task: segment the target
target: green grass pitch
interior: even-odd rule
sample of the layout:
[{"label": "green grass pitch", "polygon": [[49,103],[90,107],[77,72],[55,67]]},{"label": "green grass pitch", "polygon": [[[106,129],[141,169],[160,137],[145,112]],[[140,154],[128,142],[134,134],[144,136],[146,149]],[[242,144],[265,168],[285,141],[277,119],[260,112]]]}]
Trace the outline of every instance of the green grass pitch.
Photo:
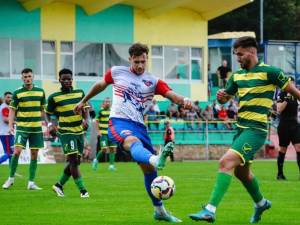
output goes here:
[{"label": "green grass pitch", "polygon": [[[64,164],[46,165],[39,165],[36,183],[44,189],[40,191],[30,191],[26,190],[28,171],[28,166],[20,165],[17,172],[24,177],[17,177],[14,186],[8,190],[0,189],[0,225],[7,225],[137,225],[168,224],[164,222],[153,221],[153,208],[144,190],[142,173],[135,163],[116,163],[118,171],[112,172],[108,171],[108,163],[100,164],[97,172],[92,171],[90,164],[81,164],[81,171],[87,188],[90,194],[90,199],[81,199],[72,179],[71,178],[65,187],[65,198],[59,198],[52,192],[51,187],[57,180],[63,170]],[[182,224],[207,224],[203,222],[196,222],[189,219],[188,214],[198,211],[208,199],[213,186],[218,165],[216,161],[199,161],[197,162],[183,162],[169,163],[165,169],[160,175],[167,175],[173,178],[176,184],[176,194],[169,200],[165,201],[166,208],[184,221]],[[276,224],[280,225],[289,224],[300,224],[300,185],[298,169],[295,162],[286,162],[285,171],[288,181],[284,182],[275,181],[276,171],[276,161],[256,161],[252,167],[260,182],[262,191],[266,197],[272,201],[272,208],[264,214],[261,224]],[[243,186],[234,178],[228,192],[218,208],[216,224],[248,224],[254,206]],[[8,171],[7,165],[1,165],[0,170],[1,185],[7,177]]]}]

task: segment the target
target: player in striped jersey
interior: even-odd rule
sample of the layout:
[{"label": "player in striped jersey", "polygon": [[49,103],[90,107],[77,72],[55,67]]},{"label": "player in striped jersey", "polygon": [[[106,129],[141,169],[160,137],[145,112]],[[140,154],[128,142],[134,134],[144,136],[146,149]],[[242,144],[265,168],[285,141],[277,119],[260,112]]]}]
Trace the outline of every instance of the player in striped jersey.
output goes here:
[{"label": "player in striped jersey", "polygon": [[[89,195],[85,187],[79,170],[80,160],[84,147],[84,140],[83,135],[84,131],[88,126],[88,110],[83,109],[79,114],[74,114],[73,108],[84,96],[84,92],[80,89],[73,89],[72,84],[73,79],[72,73],[69,69],[62,69],[59,73],[59,81],[61,84],[61,90],[50,95],[48,99],[48,104],[46,110],[48,121],[50,121],[50,116],[55,115],[58,120],[58,126],[57,133],[62,145],[63,151],[67,159],[67,164],[59,181],[54,185],[52,187],[57,196],[64,197],[63,187],[70,177],[72,176],[76,185],[80,192],[80,196],[84,198],[89,197]],[[51,121],[48,125],[52,134],[56,131]]]},{"label": "player in striped jersey", "polygon": [[38,150],[44,147],[41,116],[46,103],[44,90],[35,86],[33,83],[33,71],[29,68],[25,68],[22,72],[22,78],[24,85],[13,93],[13,97],[10,104],[9,117],[9,127],[11,135],[15,133],[14,126],[14,121],[16,120],[15,148],[11,161],[10,173],[9,177],[2,187],[6,189],[13,185],[19,157],[23,148],[25,150],[27,141],[29,142],[29,147],[31,151],[31,159],[29,169],[29,180],[27,188],[30,190],[41,190],[34,182],[34,179],[36,174]]},{"label": "player in striped jersey", "polygon": [[109,150],[109,170],[112,171],[116,170],[115,166],[114,165],[116,150],[116,144],[115,144],[109,140],[108,135],[109,120],[110,110],[111,103],[110,98],[105,98],[101,108],[97,119],[98,127],[98,132],[99,140],[98,144],[99,150],[97,154],[95,159],[93,161],[92,166],[95,171],[97,168],[98,163],[100,159],[103,154],[106,154],[107,150]]},{"label": "player in striped jersey", "polygon": [[250,169],[250,163],[254,158],[255,154],[262,146],[265,142],[267,134],[267,120],[268,114],[273,102],[274,90],[278,87],[292,94],[298,99],[300,99],[300,92],[289,80],[280,69],[258,62],[257,51],[258,46],[256,40],[252,37],[241,37],[235,41],[233,48],[238,61],[241,66],[240,70],[232,74],[227,84],[225,89],[220,89],[217,94],[218,101],[222,104],[226,103],[232,96],[237,95],[239,98],[239,107],[237,123],[237,132],[233,140],[232,146],[223,156],[219,162],[219,170],[214,188],[208,204],[202,210],[197,213],[189,215],[193,220],[204,220],[212,223],[215,219],[215,211],[229,187],[233,174],[240,180],[252,198],[255,204],[254,213],[250,220],[250,224],[259,222],[264,211],[271,207],[271,202],[264,198],[259,188],[258,182],[254,175]]}]

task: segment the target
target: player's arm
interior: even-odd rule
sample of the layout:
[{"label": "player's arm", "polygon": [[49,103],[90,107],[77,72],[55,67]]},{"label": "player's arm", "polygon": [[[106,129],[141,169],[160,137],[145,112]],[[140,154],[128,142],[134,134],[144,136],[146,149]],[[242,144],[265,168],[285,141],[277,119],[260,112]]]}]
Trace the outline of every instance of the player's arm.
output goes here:
[{"label": "player's arm", "polygon": [[169,128],[171,129],[171,138],[173,142],[175,139],[175,133],[173,128]]},{"label": "player's arm", "polygon": [[236,82],[234,80],[234,74],[232,74],[228,80],[227,84],[225,89],[222,89],[218,90],[217,95],[217,100],[220,104],[224,104],[228,102],[237,91],[238,90]]},{"label": "player's arm", "polygon": [[276,110],[279,115],[282,111],[284,111],[288,103],[289,99],[286,93],[287,92],[281,92],[278,97],[278,98],[276,106]]},{"label": "player's arm", "polygon": [[88,125],[89,111],[87,107],[86,107],[82,109],[83,122],[82,123],[84,130],[87,130],[88,129]]},{"label": "player's arm", "polygon": [[217,99],[220,104],[224,104],[228,102],[230,100],[232,96],[231,96],[227,93],[225,89],[220,89],[219,91],[218,89],[217,95]]},{"label": "player's arm", "polygon": [[2,115],[2,119],[4,123],[8,124],[9,122],[9,108],[3,108],[1,113]]},{"label": "player's arm", "polygon": [[295,85],[291,82],[289,82],[285,88],[284,89],[284,90],[292,95],[299,100],[300,100],[300,92]]}]

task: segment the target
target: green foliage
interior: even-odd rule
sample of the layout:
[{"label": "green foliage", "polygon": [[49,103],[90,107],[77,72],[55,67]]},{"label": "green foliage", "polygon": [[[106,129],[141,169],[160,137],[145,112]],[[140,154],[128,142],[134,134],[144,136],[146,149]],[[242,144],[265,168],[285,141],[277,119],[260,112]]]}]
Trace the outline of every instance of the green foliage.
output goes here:
[{"label": "green foliage", "polygon": [[[45,189],[41,191],[30,191],[26,190],[28,166],[20,165],[17,172],[24,177],[17,177],[14,186],[8,190],[0,189],[0,208],[1,216],[0,225],[114,225],[136,225],[167,224],[153,220],[153,207],[144,190],[142,173],[136,163],[116,163],[118,170],[114,172],[108,171],[108,163],[100,164],[97,172],[93,171],[90,164],[82,164],[81,169],[84,181],[91,197],[87,199],[81,199],[72,179],[66,184],[64,198],[56,197],[50,188],[57,180],[63,170],[64,164],[48,165],[38,165],[37,184]],[[206,203],[213,187],[218,166],[217,161],[199,161],[197,162],[181,162],[169,163],[161,175],[168,175],[174,179],[176,186],[176,194],[169,200],[165,201],[166,208],[183,220],[185,225],[193,225],[198,224],[188,218],[188,214],[198,211],[202,204]],[[273,206],[262,218],[261,224],[284,225],[298,225],[300,212],[300,185],[298,169],[295,162],[286,162],[285,171],[289,181],[283,182],[275,181],[276,171],[276,161],[256,161],[253,166],[261,186],[262,191],[266,197],[272,201]],[[217,224],[239,225],[248,224],[253,208],[253,204],[249,196],[238,180],[234,179],[217,212]],[[0,178],[1,182],[5,180],[8,173],[8,167],[4,165],[0,167]]]},{"label": "green foliage", "polygon": [[[300,40],[300,0],[264,0],[264,40]],[[255,0],[254,2],[246,5],[224,15],[210,21],[209,22],[209,34],[211,34],[228,31],[255,31],[257,37],[260,38],[260,0]]]}]

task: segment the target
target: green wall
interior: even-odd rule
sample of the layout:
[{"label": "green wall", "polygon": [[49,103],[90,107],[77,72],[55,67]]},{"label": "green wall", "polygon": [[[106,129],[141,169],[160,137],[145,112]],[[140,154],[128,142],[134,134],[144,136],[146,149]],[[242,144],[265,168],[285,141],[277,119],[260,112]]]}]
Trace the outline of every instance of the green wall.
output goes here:
[{"label": "green wall", "polygon": [[0,0],[0,38],[13,38],[30,40],[33,39],[40,39],[40,9],[35,10],[31,12],[27,12],[21,5],[17,0]]},{"label": "green wall", "polygon": [[[4,92],[8,91],[13,92],[17,89],[23,85],[23,83],[21,79],[0,79],[0,89],[1,91],[0,96],[2,97],[4,93]],[[39,87],[42,87],[42,84],[40,80],[36,80],[35,82],[34,80],[34,84]]]},{"label": "green wall", "polygon": [[129,6],[121,5],[117,5],[91,16],[86,15],[84,11],[79,7],[76,8],[76,40],[79,41],[98,42],[121,43],[132,43],[134,39],[133,38],[133,16],[133,8]]}]

